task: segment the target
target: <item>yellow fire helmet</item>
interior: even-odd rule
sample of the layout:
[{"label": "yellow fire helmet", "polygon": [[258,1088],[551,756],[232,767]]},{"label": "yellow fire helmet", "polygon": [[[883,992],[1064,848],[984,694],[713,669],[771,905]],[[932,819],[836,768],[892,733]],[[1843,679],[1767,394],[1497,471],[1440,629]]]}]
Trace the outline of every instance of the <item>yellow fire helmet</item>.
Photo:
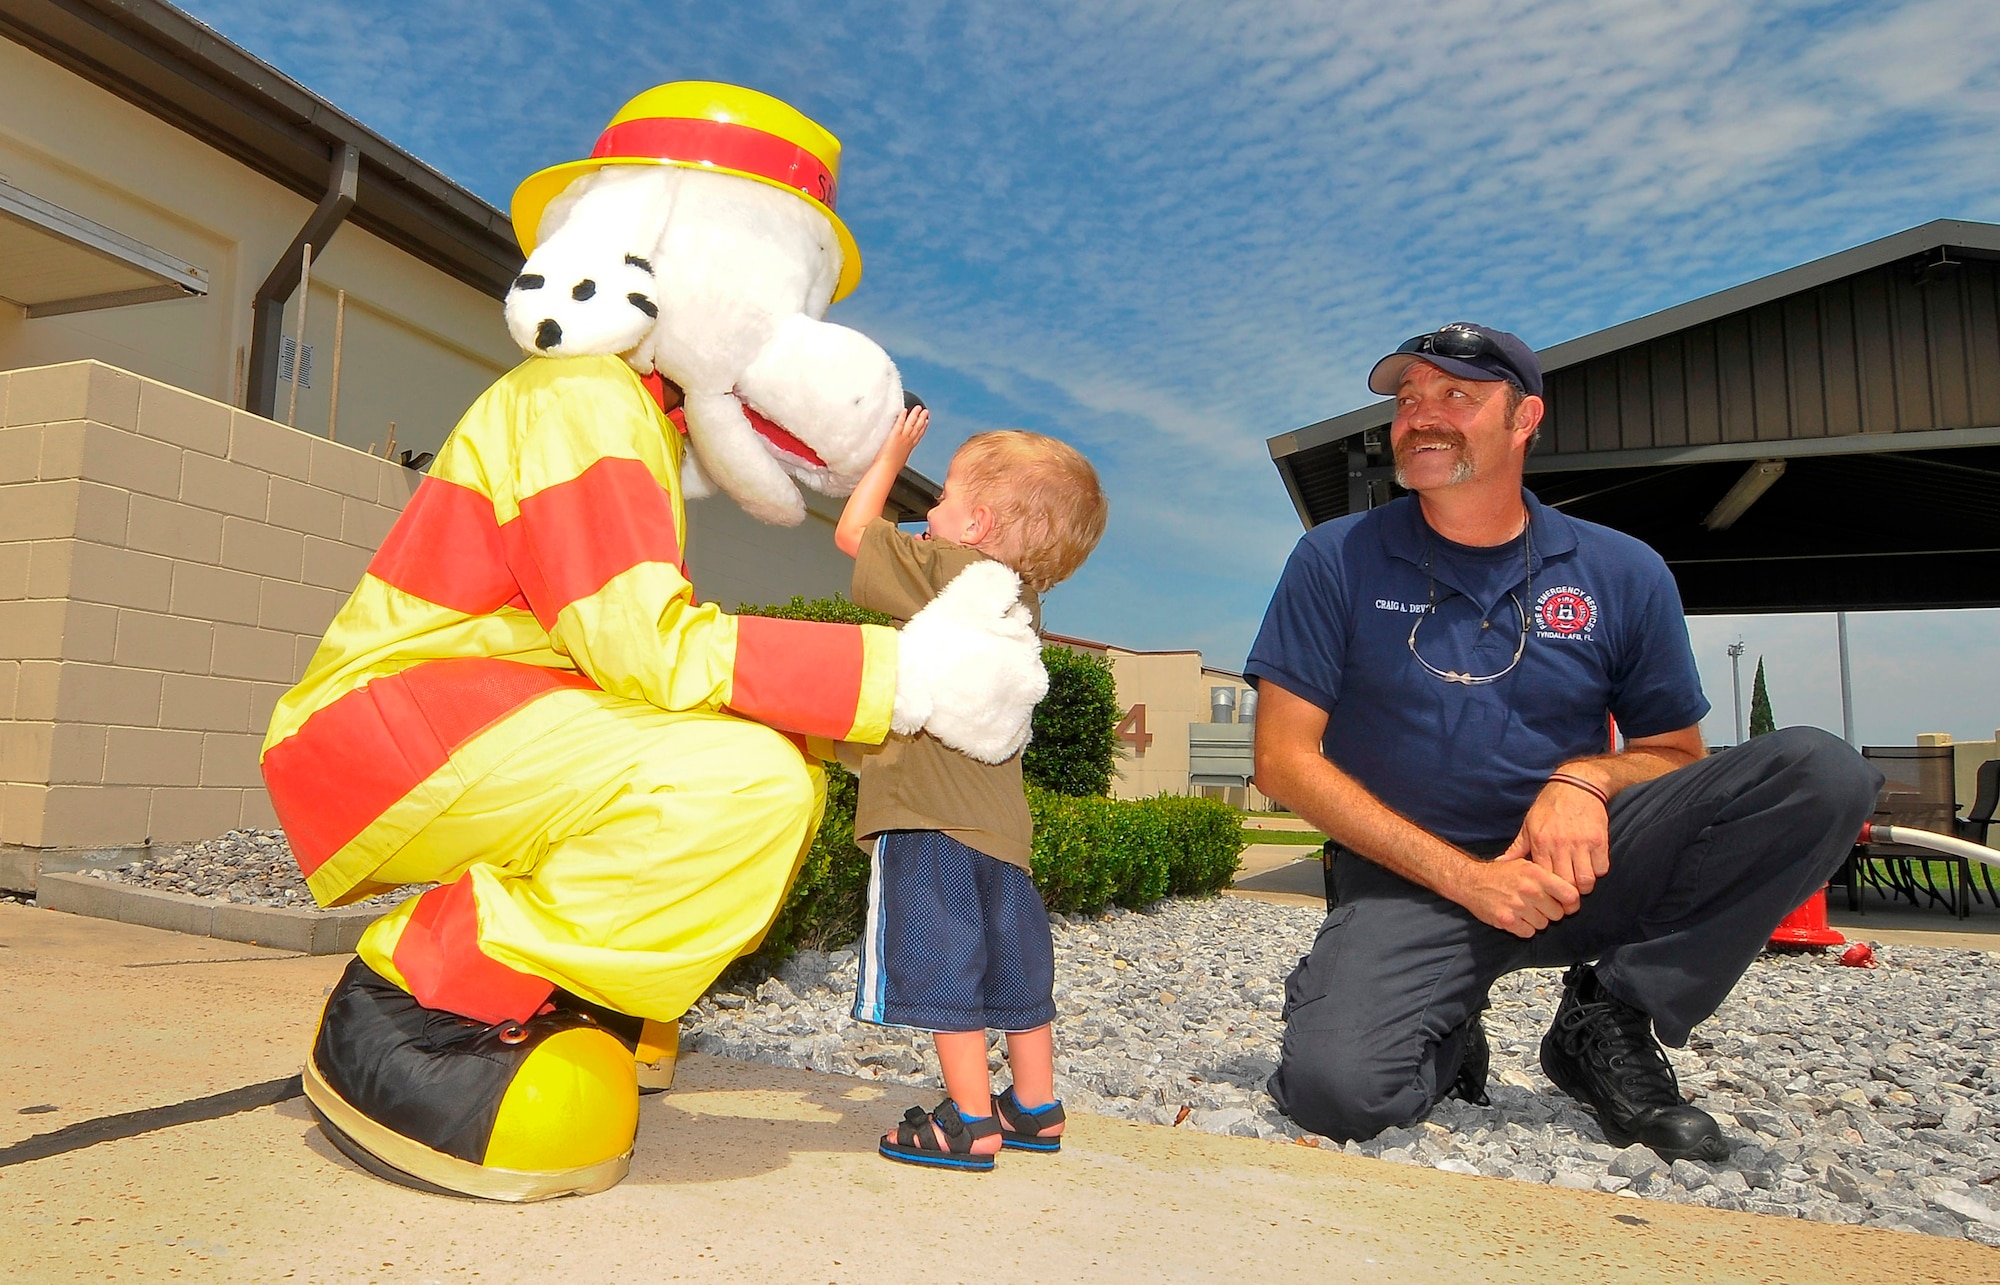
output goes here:
[{"label": "yellow fire helmet", "polygon": [[841,152],[839,139],[794,108],[759,91],[715,82],[687,81],[658,86],[635,97],[620,110],[600,136],[589,158],[546,168],[523,181],[513,195],[511,214],[517,239],[524,253],[533,252],[541,219],[548,204],[579,176],[610,165],[664,165],[729,173],[792,192],[816,207],[834,227],[844,257],[833,300],[844,298],[858,285],[863,269],[855,238],[835,212]]}]

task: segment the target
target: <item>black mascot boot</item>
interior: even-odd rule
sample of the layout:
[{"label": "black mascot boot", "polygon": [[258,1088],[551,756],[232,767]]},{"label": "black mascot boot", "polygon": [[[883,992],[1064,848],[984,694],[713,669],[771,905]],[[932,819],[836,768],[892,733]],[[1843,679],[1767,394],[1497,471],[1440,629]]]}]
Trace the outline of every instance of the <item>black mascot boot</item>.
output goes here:
[{"label": "black mascot boot", "polygon": [[1730,1151],[1714,1118],[1682,1098],[1672,1066],[1653,1034],[1650,1015],[1601,989],[1592,970],[1579,964],[1566,972],[1564,993],[1552,1026],[1540,1045],[1541,1067],[1557,1087],[1594,1112],[1607,1141],[1621,1147],[1640,1142],[1667,1161],[1683,1158],[1714,1162],[1726,1158]]},{"label": "black mascot boot", "polygon": [[328,1001],[303,1079],[306,1095],[328,1139],[358,1164],[383,1178],[422,1190],[508,1201],[526,1201],[605,1190],[622,1179],[629,1167],[638,1114],[632,1050],[587,1013],[559,1008],[521,1023],[484,1024],[425,1006],[357,959],[350,965]]}]

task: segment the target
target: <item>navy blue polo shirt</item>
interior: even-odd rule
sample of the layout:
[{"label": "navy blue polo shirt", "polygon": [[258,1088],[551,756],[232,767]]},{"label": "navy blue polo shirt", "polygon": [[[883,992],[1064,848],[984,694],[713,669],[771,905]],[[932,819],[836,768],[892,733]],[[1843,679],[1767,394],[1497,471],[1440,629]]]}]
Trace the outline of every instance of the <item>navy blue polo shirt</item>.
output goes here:
[{"label": "navy blue polo shirt", "polygon": [[[1568,759],[1606,752],[1608,712],[1626,737],[1646,737],[1693,726],[1707,713],[1676,584],[1658,553],[1631,536],[1551,510],[1524,490],[1531,521],[1523,537],[1490,549],[1446,542],[1429,528],[1414,496],[1313,528],[1296,545],[1244,668],[1252,681],[1267,679],[1329,713],[1322,752],[1389,807],[1450,842],[1489,849],[1511,841],[1549,772]],[[1519,647],[1520,663],[1498,680],[1478,686],[1446,682],[1422,666],[1480,676],[1505,672]]]}]

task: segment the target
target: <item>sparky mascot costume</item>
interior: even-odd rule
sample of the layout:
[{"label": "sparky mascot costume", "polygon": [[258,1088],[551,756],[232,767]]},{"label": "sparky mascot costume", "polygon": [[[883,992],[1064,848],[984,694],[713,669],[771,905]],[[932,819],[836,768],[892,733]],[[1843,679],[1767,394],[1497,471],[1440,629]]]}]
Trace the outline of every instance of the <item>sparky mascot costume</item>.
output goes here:
[{"label": "sparky mascot costume", "polygon": [[835,212],[839,141],[788,105],[736,86],[680,82],[643,93],[614,118],[589,158],[532,175],[514,195],[513,224],[528,257],[504,304],[509,330],[531,357],[488,389],[459,423],[294,689],[277,706],[261,760],[272,798],[316,899],[334,906],[410,882],[437,885],[374,922],[327,1004],[305,1073],[306,1092],[330,1140],[374,1173],[409,1185],[513,1201],[605,1189],[628,1170],[640,1091],[670,1080],[680,1017],[726,965],[761,941],[810,842],[825,795],[819,760],[836,739],[869,742],[921,727],[978,756],[1003,758],[1024,743],[1040,676],[1035,642],[1008,584],[946,591],[902,640],[890,629],[733,617],[697,601],[686,577],[683,496],[719,488],[760,520],[793,525],[805,515],[799,484],[839,496],[856,484],[904,402],[898,372],[878,345],[820,318],[862,275],[857,247]]}]

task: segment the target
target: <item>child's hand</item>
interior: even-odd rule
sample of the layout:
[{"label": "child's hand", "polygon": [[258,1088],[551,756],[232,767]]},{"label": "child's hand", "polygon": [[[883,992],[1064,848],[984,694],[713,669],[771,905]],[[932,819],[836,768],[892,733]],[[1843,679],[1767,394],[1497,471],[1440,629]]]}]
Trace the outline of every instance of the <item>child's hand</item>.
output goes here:
[{"label": "child's hand", "polygon": [[878,455],[878,459],[893,463],[898,470],[907,462],[926,432],[930,413],[925,406],[906,407],[899,414]]}]

